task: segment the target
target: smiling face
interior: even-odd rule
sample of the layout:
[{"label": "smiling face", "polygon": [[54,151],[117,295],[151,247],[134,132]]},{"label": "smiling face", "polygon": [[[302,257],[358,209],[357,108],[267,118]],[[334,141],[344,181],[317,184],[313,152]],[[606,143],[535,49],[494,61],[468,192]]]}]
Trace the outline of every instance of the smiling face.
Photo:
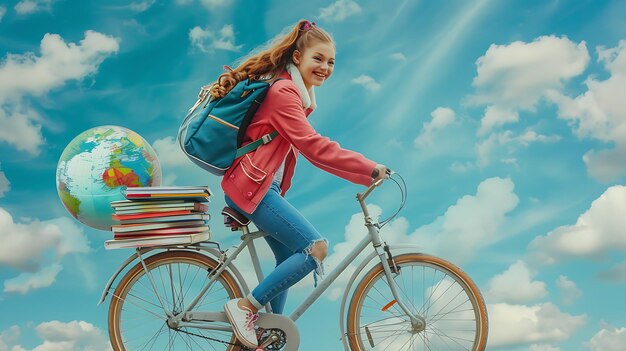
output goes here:
[{"label": "smiling face", "polygon": [[305,49],[302,53],[298,50],[294,51],[293,60],[297,67],[303,79],[306,88],[309,89],[313,86],[321,86],[331,75],[333,71],[335,60],[335,50],[332,44],[323,42],[318,42]]}]

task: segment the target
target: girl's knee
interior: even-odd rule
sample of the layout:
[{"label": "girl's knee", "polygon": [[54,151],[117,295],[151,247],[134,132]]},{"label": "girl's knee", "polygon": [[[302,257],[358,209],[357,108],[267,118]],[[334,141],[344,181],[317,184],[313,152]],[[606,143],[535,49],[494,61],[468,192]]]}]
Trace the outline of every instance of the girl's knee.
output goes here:
[{"label": "girl's knee", "polygon": [[314,256],[317,259],[321,262],[322,261],[327,257],[328,253],[328,245],[326,241],[324,240],[320,240],[315,242],[314,242],[311,247],[310,255]]}]

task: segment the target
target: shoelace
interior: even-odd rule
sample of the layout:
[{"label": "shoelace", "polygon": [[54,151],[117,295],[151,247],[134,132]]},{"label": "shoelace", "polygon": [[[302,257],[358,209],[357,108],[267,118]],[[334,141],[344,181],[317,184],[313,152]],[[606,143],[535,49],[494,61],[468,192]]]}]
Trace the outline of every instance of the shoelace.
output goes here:
[{"label": "shoelace", "polygon": [[247,331],[250,331],[254,329],[254,325],[258,318],[258,314],[253,314],[255,313],[248,312],[246,315],[246,320],[245,327]]}]

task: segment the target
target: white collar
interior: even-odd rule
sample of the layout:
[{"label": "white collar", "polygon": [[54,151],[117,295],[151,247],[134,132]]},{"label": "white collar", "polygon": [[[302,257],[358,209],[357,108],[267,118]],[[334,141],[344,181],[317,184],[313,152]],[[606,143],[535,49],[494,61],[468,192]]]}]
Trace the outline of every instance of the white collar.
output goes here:
[{"label": "white collar", "polygon": [[297,67],[294,64],[290,63],[286,66],[287,71],[291,76],[293,82],[298,88],[300,92],[303,108],[310,108],[313,110],[317,107],[316,102],[314,90],[313,85],[308,91],[306,88],[302,77]]}]

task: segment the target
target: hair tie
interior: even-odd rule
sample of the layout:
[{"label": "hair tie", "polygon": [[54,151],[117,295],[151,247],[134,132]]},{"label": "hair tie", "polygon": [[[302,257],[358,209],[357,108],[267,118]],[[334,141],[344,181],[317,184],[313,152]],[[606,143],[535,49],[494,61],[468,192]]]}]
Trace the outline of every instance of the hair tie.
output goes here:
[{"label": "hair tie", "polygon": [[307,31],[312,28],[312,27],[316,25],[315,22],[310,22],[307,20],[302,24],[301,29],[303,31]]}]

